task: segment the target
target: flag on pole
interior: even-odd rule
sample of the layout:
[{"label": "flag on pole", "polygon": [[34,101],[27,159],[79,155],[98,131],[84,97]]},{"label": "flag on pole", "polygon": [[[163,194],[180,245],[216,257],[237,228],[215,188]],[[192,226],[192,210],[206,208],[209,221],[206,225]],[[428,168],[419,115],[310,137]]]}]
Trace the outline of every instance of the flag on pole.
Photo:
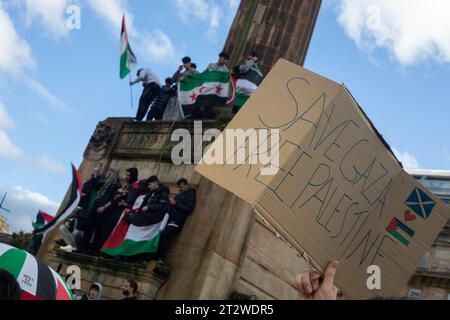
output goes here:
[{"label": "flag on pole", "polygon": [[78,206],[81,199],[82,191],[82,185],[80,177],[77,170],[72,163],[72,181],[70,189],[70,196],[68,202],[64,206],[60,212],[60,213],[56,215],[54,219],[41,228],[35,230],[35,234],[39,235],[44,233],[44,239],[46,234],[55,228],[61,223],[67,219],[75,210]]},{"label": "flag on pole", "polygon": [[129,43],[128,34],[126,24],[125,15],[123,15],[122,23],[121,38],[121,47],[120,70],[120,78],[122,79],[126,77],[137,64],[137,60],[135,55],[132,50]]},{"label": "flag on pole", "polygon": [[36,218],[36,222],[34,222],[32,223],[33,227],[34,230],[38,229],[42,229],[44,227],[54,219],[54,217],[48,214],[41,210],[40,210],[37,215]]}]

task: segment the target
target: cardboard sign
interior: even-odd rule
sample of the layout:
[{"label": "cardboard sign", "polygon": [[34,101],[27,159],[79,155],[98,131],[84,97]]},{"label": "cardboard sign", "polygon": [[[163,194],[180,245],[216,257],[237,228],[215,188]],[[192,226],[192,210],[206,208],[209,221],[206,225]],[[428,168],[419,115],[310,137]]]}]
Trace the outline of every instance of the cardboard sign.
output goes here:
[{"label": "cardboard sign", "polygon": [[[385,142],[349,92],[346,87],[284,60],[280,60],[227,129],[262,129],[279,130],[279,144],[268,147],[274,152],[270,156],[279,158],[278,172],[273,175],[261,175],[262,170],[268,163],[256,162],[235,163],[229,147],[236,142],[225,134],[215,141],[203,158],[214,157],[216,153],[224,153],[224,164],[199,164],[196,168],[197,172],[252,204],[257,213],[268,222],[291,244],[321,272],[331,260],[338,260],[340,264],[335,283],[348,297],[362,299],[380,295],[395,296],[404,296],[407,283],[426,253],[450,218],[450,211],[448,207],[406,173]],[[381,290],[369,290],[367,284],[367,267],[377,265],[381,270]],[[241,145],[236,144],[237,149],[247,149],[247,159],[261,151],[251,147],[249,135]]]}]

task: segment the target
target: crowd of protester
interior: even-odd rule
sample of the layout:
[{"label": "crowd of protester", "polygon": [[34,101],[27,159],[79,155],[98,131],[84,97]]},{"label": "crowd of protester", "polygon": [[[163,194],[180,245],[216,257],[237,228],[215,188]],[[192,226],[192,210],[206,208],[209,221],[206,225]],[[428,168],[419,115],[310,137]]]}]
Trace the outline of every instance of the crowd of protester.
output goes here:
[{"label": "crowd of protester", "polygon": [[[138,168],[129,168],[126,172],[125,184],[121,186],[120,171],[113,169],[109,169],[105,178],[101,176],[99,171],[94,171],[89,180],[84,183],[82,197],[78,208],[68,220],[59,227],[62,238],[56,242],[64,250],[70,252],[77,252],[96,256],[101,255],[101,249],[113,232],[122,217],[127,224],[142,227],[150,226],[162,222],[168,213],[169,219],[160,237],[158,251],[154,253],[142,254],[130,257],[114,257],[130,262],[147,262],[154,259],[161,264],[165,264],[174,239],[180,234],[189,215],[193,212],[196,202],[196,191],[189,187],[189,182],[184,178],[177,181],[178,194],[171,194],[169,188],[160,182],[158,176],[152,176],[148,179],[140,180]],[[106,254],[104,258],[110,258]]]},{"label": "crowd of protester", "polygon": [[[197,69],[197,65],[187,56],[182,59],[182,64],[172,76],[165,79],[164,85],[161,85],[160,79],[150,68],[138,69],[135,80],[130,81],[130,85],[133,86],[141,81],[144,88],[140,100],[135,120],[139,122],[144,121],[163,120],[164,113],[171,98],[177,96],[177,88],[179,83],[200,72]],[[220,52],[218,62],[209,64],[203,73],[214,72],[224,72],[229,73],[236,84],[236,92],[243,92],[247,95],[250,96],[263,79],[263,75],[258,65],[259,55],[253,50],[245,60],[233,68],[229,69],[230,55],[226,52]],[[214,115],[209,111],[215,106],[204,106],[204,108],[186,116],[187,119],[197,120],[202,119],[209,119]],[[241,89],[239,79],[251,79],[252,83],[250,90],[246,84]],[[242,106],[236,104],[233,108],[233,113],[237,113]]]}]

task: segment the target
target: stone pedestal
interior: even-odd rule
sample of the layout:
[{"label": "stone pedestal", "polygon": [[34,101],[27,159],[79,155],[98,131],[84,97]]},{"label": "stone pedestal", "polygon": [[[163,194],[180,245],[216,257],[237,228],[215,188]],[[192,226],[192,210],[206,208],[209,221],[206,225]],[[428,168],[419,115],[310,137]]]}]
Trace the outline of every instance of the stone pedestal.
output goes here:
[{"label": "stone pedestal", "polygon": [[[140,285],[150,289],[141,298],[148,299],[229,299],[234,292],[261,299],[283,299],[296,298],[295,275],[303,270],[306,264],[289,246],[276,237],[275,232],[257,218],[251,206],[219,186],[195,173],[193,165],[174,165],[169,158],[172,148],[177,142],[170,141],[173,131],[180,128],[188,130],[193,138],[211,128],[222,130],[224,125],[213,121],[203,123],[203,132],[194,132],[194,122],[176,122],[137,123],[127,119],[112,118],[100,123],[84,155],[84,159],[79,169],[83,181],[89,178],[93,169],[101,165],[105,173],[110,166],[121,170],[121,178],[125,179],[125,170],[130,167],[138,167],[141,179],[157,174],[165,185],[173,187],[180,178],[187,178],[197,191],[197,206],[172,250],[169,261],[171,274],[168,280],[158,278],[150,271],[146,271],[143,267],[135,269],[112,262],[78,257],[74,260],[73,256],[56,253],[53,249],[52,241],[58,239],[58,235],[49,235],[48,240],[41,251],[41,255],[56,269],[61,262],[64,266],[78,264],[82,270],[84,290],[89,283],[104,281],[107,287],[106,298],[115,299],[120,295],[115,288],[126,278],[136,278]],[[158,287],[158,293],[154,293],[154,287]]]}]

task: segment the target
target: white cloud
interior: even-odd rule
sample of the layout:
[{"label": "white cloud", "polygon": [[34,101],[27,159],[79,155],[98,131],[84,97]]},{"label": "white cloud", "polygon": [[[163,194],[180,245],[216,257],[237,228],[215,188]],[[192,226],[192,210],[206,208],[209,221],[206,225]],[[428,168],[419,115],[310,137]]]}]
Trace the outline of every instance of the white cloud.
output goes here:
[{"label": "white cloud", "polygon": [[0,5],[0,28],[1,32],[0,43],[0,73],[4,72],[11,74],[16,75],[25,69],[34,68],[36,64],[32,54],[30,45],[25,41],[19,37],[13,24],[7,12],[3,10],[1,2]]},{"label": "white cloud", "polygon": [[0,129],[0,158],[16,159],[22,156],[23,152],[22,150],[13,143],[7,134],[7,133]]},{"label": "white cloud", "polygon": [[410,153],[406,151],[402,152],[397,149],[398,148],[393,148],[393,151],[396,156],[403,165],[405,169],[420,169],[421,167],[418,160],[411,154]]},{"label": "white cloud", "polygon": [[47,155],[43,155],[36,162],[38,167],[43,170],[50,173],[59,174],[64,174],[65,172],[65,165],[58,161],[53,159]]},{"label": "white cloud", "polygon": [[218,28],[224,16],[225,8],[229,13],[236,9],[239,4],[239,1],[232,0],[228,0],[225,4],[221,1],[217,3],[211,0],[172,0],[177,11],[178,16],[180,17],[181,21],[187,24],[191,23],[196,20],[209,24],[208,30],[204,33],[206,37],[212,40],[215,36]]},{"label": "white cloud", "polygon": [[222,16],[222,9],[218,6],[212,6],[210,13],[210,25],[209,29],[206,34],[210,39],[214,39],[215,35],[216,37],[217,30],[220,25],[221,20]]},{"label": "white cloud", "polygon": [[446,0],[436,0],[432,1],[416,0],[340,0],[338,20],[350,38],[354,40],[359,47],[370,52],[377,48],[384,48],[403,65],[408,65],[427,60],[434,60],[438,62],[450,62],[450,25],[449,21],[450,1]]},{"label": "white cloud", "polygon": [[27,41],[20,38],[7,12],[3,10],[1,2],[0,4],[0,29],[2,34],[0,38],[0,74],[4,73],[12,75],[21,80],[36,94],[47,101],[54,109],[67,109],[62,101],[58,98],[47,88],[31,77],[26,75],[25,71],[33,70],[36,66],[36,62],[33,56],[31,48]]},{"label": "white cloud", "polygon": [[128,9],[128,0],[111,0],[107,1],[103,0],[88,0],[90,7],[95,11],[97,15],[101,18],[111,27],[114,34],[120,35],[122,18],[124,12],[125,13],[128,33],[131,36],[136,36],[137,34],[134,28],[134,16]]},{"label": "white cloud", "polygon": [[8,113],[4,105],[3,105],[0,100],[0,130],[2,129],[7,130],[11,130],[15,128],[15,123],[14,121]]},{"label": "white cloud", "polygon": [[178,60],[177,61],[176,51],[174,46],[169,36],[160,30],[156,30],[142,37],[142,41],[137,42],[136,49],[144,56],[150,61],[163,63],[169,65],[176,64]]},{"label": "white cloud", "polygon": [[30,26],[37,21],[41,24],[45,31],[56,37],[63,37],[68,35],[69,31],[66,25],[66,10],[70,4],[68,0],[24,0],[24,6],[25,4],[27,22]]},{"label": "white cloud", "polygon": [[23,78],[25,85],[37,95],[48,102],[51,107],[56,110],[69,110],[69,109],[62,100],[61,100],[56,96],[46,87],[36,80],[30,77],[26,76],[23,77]]},{"label": "white cloud", "polygon": [[12,232],[27,231],[32,231],[32,223],[35,219],[36,215],[39,210],[43,210],[52,215],[56,213],[59,207],[59,203],[53,201],[44,195],[25,189],[26,188],[15,186],[17,187],[7,187],[0,189],[0,194],[7,192],[8,194],[4,206],[12,211],[7,217]]}]

